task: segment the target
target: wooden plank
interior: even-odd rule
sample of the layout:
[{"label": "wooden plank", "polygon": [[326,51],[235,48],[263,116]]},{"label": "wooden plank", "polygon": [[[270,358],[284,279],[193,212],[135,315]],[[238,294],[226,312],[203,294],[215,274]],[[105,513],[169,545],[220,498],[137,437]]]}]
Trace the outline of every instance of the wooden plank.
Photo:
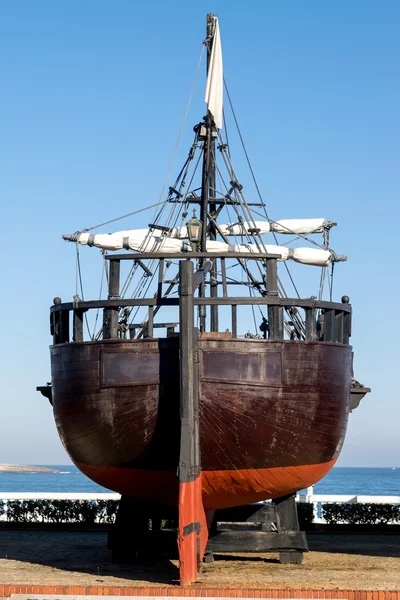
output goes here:
[{"label": "wooden plank", "polygon": [[292,551],[296,550],[301,551],[307,551],[308,547],[305,532],[298,532],[273,533],[258,531],[221,531],[208,541],[208,550],[215,552],[247,552]]},{"label": "wooden plank", "polygon": [[[209,305],[216,304],[229,306],[236,305],[269,305],[280,306],[285,308],[293,306],[301,308],[308,308],[313,307],[323,309],[342,310],[346,313],[351,313],[351,307],[343,308],[343,304],[326,302],[327,301],[317,301],[310,299],[298,299],[282,298],[269,296],[248,298],[250,297],[240,297],[216,298],[203,298],[197,297],[193,298],[194,305]],[[141,306],[177,306],[179,302],[178,298],[161,298],[160,300],[154,298],[126,299],[103,300],[91,301],[79,301],[78,307],[83,309],[116,307]],[[53,305],[50,309],[51,314],[65,310],[70,311],[77,307],[71,302]]]},{"label": "wooden plank", "polygon": [[276,513],[274,505],[270,503],[262,506],[255,504],[216,510],[216,518],[217,522],[240,522],[261,523],[273,519]]}]

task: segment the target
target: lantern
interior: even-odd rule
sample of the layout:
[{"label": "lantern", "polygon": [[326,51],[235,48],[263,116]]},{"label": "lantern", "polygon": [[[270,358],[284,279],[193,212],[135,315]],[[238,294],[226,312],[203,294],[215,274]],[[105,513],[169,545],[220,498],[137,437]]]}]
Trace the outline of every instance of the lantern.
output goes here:
[{"label": "lantern", "polygon": [[202,221],[198,220],[195,213],[195,209],[193,209],[193,217],[187,222],[186,226],[187,228],[189,240],[195,249],[198,245],[201,241],[202,231]]}]

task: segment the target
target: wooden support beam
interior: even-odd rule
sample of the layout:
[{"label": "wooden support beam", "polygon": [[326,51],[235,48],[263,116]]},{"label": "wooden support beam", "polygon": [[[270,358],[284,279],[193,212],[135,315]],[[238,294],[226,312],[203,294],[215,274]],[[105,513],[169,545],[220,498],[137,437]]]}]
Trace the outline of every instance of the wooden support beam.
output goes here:
[{"label": "wooden support beam", "polygon": [[325,309],[324,314],[324,341],[329,342],[335,342],[335,309]]},{"label": "wooden support beam", "polygon": [[154,331],[154,308],[150,306],[148,309],[148,319],[146,327],[145,335],[142,337],[151,338],[154,336],[153,329]]},{"label": "wooden support beam", "polygon": [[159,261],[158,274],[158,281],[157,296],[159,299],[162,298],[163,292],[162,294],[162,290],[164,275],[164,259],[160,259]]},{"label": "wooden support beam", "polygon": [[200,459],[197,367],[198,355],[198,334],[194,327],[193,284],[193,263],[188,260],[180,263],[179,305],[180,325],[180,405],[181,435],[179,465],[178,540],[180,575],[181,585],[188,585],[197,580],[197,576],[204,553],[208,535],[208,531],[202,499],[200,464]]},{"label": "wooden support beam", "polygon": [[223,296],[225,299],[228,295],[227,282],[226,269],[226,265],[225,258],[221,258],[221,268],[222,280]]},{"label": "wooden support beam", "polygon": [[73,311],[73,342],[82,342],[84,338],[83,333],[83,320],[85,311],[78,308]]},{"label": "wooden support beam", "polygon": [[344,335],[344,318],[343,311],[335,311],[335,342],[339,343],[343,343]]},{"label": "wooden support beam", "polygon": [[306,308],[305,311],[306,318],[305,322],[306,328],[306,340],[312,341],[317,340],[317,309],[313,307],[311,308]]},{"label": "wooden support beam", "polygon": [[349,339],[351,336],[351,313],[345,313],[344,316],[344,323],[343,328],[344,332],[343,333],[343,343],[345,344],[349,344]]},{"label": "wooden support beam", "polygon": [[[104,309],[103,314],[103,339],[118,338],[118,321],[119,307],[118,305],[114,307]],[[108,300],[119,300],[120,272],[120,261],[116,259],[110,260],[109,277]]]},{"label": "wooden support beam", "polygon": [[[272,533],[261,531],[230,531],[226,530],[218,533],[209,540],[209,544],[207,550],[214,552],[278,552],[291,552],[300,554],[308,549],[305,532],[300,532]],[[296,556],[296,563],[299,557]]]},{"label": "wooden support beam", "polygon": [[[275,499],[273,501],[276,511],[278,535],[283,541],[286,536],[292,537],[292,545],[285,548],[281,546],[280,562],[285,563],[291,562],[299,565],[302,561],[302,551],[308,551],[308,547],[305,533],[300,531],[298,516],[295,498],[295,494]],[[303,535],[304,546],[298,545]]]},{"label": "wooden support beam", "polygon": [[237,305],[233,304],[231,307],[232,319],[232,336],[233,338],[237,338]]},{"label": "wooden support beam", "polygon": [[[283,339],[283,309],[279,306],[268,306],[268,323],[269,339]],[[267,296],[278,297],[278,287],[277,264],[277,259],[271,259],[267,261]]]},{"label": "wooden support beam", "polygon": [[50,317],[51,327],[50,327],[53,338],[53,344],[67,343],[70,341],[69,326],[69,310],[62,310],[52,313],[51,313]]}]

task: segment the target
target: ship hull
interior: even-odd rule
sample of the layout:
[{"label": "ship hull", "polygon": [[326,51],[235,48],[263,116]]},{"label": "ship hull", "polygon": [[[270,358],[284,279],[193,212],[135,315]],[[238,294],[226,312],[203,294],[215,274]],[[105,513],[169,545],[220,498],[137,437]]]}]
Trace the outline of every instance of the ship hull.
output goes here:
[{"label": "ship hull", "polygon": [[[263,340],[213,339],[209,335],[199,339],[198,366],[198,383],[202,497],[205,510],[211,510],[284,496],[313,484],[324,476],[336,461],[343,443],[348,418],[351,377],[351,347],[333,343]],[[174,505],[178,505],[179,483],[177,476],[180,442],[179,337],[162,339],[126,340],[109,340],[56,345],[51,348],[53,402],[56,424],[66,450],[80,470],[99,484],[125,495]]]}]

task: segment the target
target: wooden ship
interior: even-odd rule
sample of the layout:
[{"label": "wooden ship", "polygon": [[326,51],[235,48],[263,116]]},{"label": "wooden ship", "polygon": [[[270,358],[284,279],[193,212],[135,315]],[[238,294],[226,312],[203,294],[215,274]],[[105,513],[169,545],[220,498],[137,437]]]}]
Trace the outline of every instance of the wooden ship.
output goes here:
[{"label": "wooden ship", "polygon": [[[62,237],[68,241],[101,249],[108,283],[107,299],[86,301],[76,295],[71,303],[56,297],[51,308],[51,386],[39,389],[51,399],[59,435],[71,459],[84,474],[102,486],[120,493],[137,521],[144,505],[162,505],[177,510],[177,541],[182,585],[195,581],[206,550],[211,524],[216,511],[272,499],[279,508],[296,492],[319,481],[335,464],[344,440],[349,412],[352,380],[351,307],[346,295],[337,303],[320,296],[288,298],[277,265],[287,266],[286,260],[321,268],[324,275],[337,262],[345,259],[329,248],[329,231],[334,224],[324,219],[292,219],[277,222],[269,218],[262,200],[248,203],[231,161],[229,146],[223,135],[222,98],[223,94],[222,59],[218,23],[215,15],[207,15],[207,115],[194,129],[194,140],[185,163],[167,197],[156,206],[158,213],[145,230],[128,230],[106,235],[86,230]],[[265,236],[291,235],[312,246],[291,248],[265,243]],[[90,313],[101,319],[99,329],[84,337]],[[136,276],[137,284],[132,292],[127,289]],[[316,232],[322,234],[321,245],[314,241]],[[194,188],[196,171],[201,184]],[[287,549],[281,538],[277,548]],[[121,273],[128,271],[123,284]]]}]

